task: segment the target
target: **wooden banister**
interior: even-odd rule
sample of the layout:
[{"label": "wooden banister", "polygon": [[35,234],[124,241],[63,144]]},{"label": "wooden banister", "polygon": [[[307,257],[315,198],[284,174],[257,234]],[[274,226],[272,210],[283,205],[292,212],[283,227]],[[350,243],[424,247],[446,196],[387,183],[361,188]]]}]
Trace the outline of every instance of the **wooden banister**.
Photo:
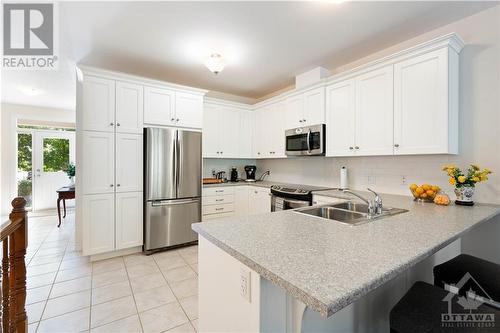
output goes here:
[{"label": "wooden banister", "polygon": [[23,197],[17,197],[12,202],[13,209],[9,216],[9,221],[3,225],[0,234],[0,240],[2,244],[3,255],[2,260],[2,274],[1,293],[2,299],[1,303],[2,307],[2,331],[10,333],[27,333],[27,317],[25,308],[26,296],[26,274],[25,257],[27,245],[27,214],[25,209],[26,201]]}]

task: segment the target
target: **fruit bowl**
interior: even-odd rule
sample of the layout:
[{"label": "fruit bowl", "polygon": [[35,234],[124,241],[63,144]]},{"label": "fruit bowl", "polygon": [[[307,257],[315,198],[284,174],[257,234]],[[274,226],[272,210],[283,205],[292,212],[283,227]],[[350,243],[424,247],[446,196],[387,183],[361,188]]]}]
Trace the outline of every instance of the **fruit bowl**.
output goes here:
[{"label": "fruit bowl", "polygon": [[419,186],[416,184],[411,184],[410,186],[410,190],[415,199],[415,200],[429,202],[433,202],[434,199],[436,195],[440,191],[440,187],[435,185],[425,184]]}]

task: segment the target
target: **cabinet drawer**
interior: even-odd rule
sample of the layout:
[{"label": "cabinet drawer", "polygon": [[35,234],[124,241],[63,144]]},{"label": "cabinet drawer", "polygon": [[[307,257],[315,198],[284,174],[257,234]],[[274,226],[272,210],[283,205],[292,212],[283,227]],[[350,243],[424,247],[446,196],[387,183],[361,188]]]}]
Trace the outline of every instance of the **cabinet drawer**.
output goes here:
[{"label": "cabinet drawer", "polygon": [[233,212],[234,211],[234,207],[233,203],[228,203],[230,204],[211,205],[207,206],[203,206],[202,209],[203,215],[216,214],[229,212]]},{"label": "cabinet drawer", "polygon": [[217,219],[222,218],[230,217],[234,216],[234,213],[232,212],[227,212],[229,213],[225,213],[215,214],[205,215],[202,217],[202,221],[205,222],[205,221]]},{"label": "cabinet drawer", "polygon": [[234,188],[232,187],[212,187],[208,188],[203,188],[202,193],[203,197],[207,196],[218,196],[225,195],[234,194]]},{"label": "cabinet drawer", "polygon": [[234,195],[230,194],[226,194],[228,195],[210,196],[204,197],[202,198],[202,202],[203,206],[210,205],[222,204],[233,203],[234,201]]}]

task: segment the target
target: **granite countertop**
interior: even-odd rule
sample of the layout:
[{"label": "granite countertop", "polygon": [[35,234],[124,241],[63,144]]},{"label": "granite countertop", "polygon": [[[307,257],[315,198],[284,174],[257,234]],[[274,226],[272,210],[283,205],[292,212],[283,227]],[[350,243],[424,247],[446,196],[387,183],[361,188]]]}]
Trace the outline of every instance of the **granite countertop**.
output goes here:
[{"label": "granite countertop", "polygon": [[[357,226],[351,226],[290,211],[286,211],[241,217],[232,217],[194,224],[193,229],[205,238],[232,256],[324,316],[330,316],[444,247],[478,224],[489,220],[500,213],[500,205],[478,204],[472,207],[456,206],[440,206],[430,203],[420,203],[413,201],[411,197],[381,194],[385,206],[408,209],[409,212],[388,217]],[[345,195],[335,191],[322,191],[317,194],[341,197]]]}]

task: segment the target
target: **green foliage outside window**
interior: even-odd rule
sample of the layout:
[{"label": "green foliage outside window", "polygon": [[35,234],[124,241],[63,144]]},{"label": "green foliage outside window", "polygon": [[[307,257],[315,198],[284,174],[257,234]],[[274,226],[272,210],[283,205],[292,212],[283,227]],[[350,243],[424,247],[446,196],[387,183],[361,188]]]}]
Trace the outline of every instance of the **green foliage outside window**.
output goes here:
[{"label": "green foliage outside window", "polygon": [[32,170],[32,135],[28,133],[18,133],[18,170],[22,171],[26,171],[28,172]]},{"label": "green foliage outside window", "polygon": [[52,172],[65,171],[69,164],[69,139],[53,138],[43,138],[43,172]]}]

